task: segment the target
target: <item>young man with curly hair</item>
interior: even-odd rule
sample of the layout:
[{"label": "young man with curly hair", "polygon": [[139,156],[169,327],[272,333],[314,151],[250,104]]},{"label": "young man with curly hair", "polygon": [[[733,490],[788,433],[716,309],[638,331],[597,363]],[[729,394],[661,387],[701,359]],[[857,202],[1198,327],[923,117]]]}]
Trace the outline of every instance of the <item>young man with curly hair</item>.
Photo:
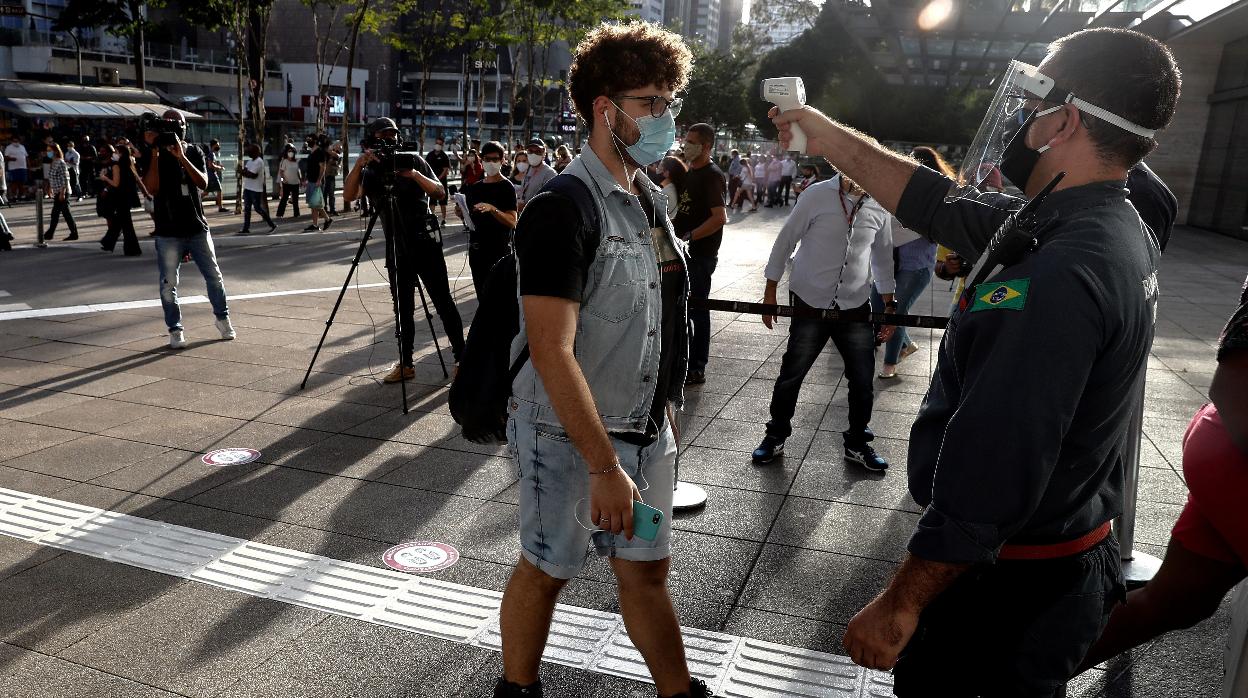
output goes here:
[{"label": "young man with curly hair", "polygon": [[[583,566],[590,543],[607,558],[619,583],[619,606],[630,638],[646,662],[660,696],[694,698],[709,695],[704,683],[690,678],[679,623],[667,588],[676,443],[671,409],[681,407],[687,360],[688,255],[668,219],[666,197],[647,177],[644,168],[660,160],[675,142],[676,91],[686,86],[692,56],[680,37],[648,23],[595,28],[578,46],[569,73],[569,89],[579,115],[590,125],[588,145],[546,189],[526,203],[515,233],[522,326],[511,353],[515,361],[530,351],[513,383],[507,436],[521,473],[519,514],[522,554],[503,597],[501,620],[504,677],[497,684],[495,697],[542,696],[538,672],[560,590]],[[640,500],[663,513],[651,541],[634,534],[633,501]],[[577,202],[593,201],[597,225],[582,215]]]}]

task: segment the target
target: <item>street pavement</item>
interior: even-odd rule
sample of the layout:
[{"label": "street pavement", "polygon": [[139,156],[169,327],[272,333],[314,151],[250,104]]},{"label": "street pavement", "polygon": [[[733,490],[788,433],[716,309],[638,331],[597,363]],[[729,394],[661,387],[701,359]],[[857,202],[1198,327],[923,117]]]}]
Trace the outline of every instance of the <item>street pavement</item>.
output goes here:
[{"label": "street pavement", "polygon": [[[399,388],[378,383],[396,355],[391,308],[374,242],[337,315],[306,391],[298,388],[357,247],[362,220],[343,216],[331,236],[248,238],[219,248],[238,340],[219,342],[206,302],[183,306],[190,348],[167,350],[150,245],[139,259],[105,254],[88,244],[0,252],[0,487],[381,570],[385,550],[405,540],[441,541],[458,549],[459,561],[427,578],[500,592],[517,555],[515,471],[505,449],[466,443],[449,417],[444,380],[426,323],[418,321],[418,372],[409,388],[410,414],[401,413]],[[940,331],[911,331],[921,350],[901,364],[899,381],[877,381],[876,446],[895,466],[887,475],[868,474],[841,461],[840,437],[848,409],[839,356],[826,352],[806,381],[784,459],[768,466],[751,465],[785,342],[785,324],[770,332],[754,317],[716,312],[707,384],[688,390],[680,477],[708,490],[705,509],[676,516],[671,586],[683,626],[840,655],[845,623],[881,588],[901,558],[918,510],[905,489],[908,428],[927,388]],[[501,666],[497,652],[115,562],[0,535],[0,696],[487,696]],[[1159,557],[1186,495],[1181,473],[1181,439],[1188,419],[1203,404],[1215,364],[1214,344],[1248,267],[1248,244],[1180,227],[1163,262],[1157,338],[1150,358],[1136,548]],[[1073,696],[1155,697],[1216,695],[1230,618],[1225,605],[1214,618],[1090,671],[1072,684]],[[714,279],[714,298],[761,299],[765,258],[787,209],[733,217]],[[638,681],[545,663],[544,678],[550,696],[648,696],[654,688]],[[562,598],[569,606],[618,613],[609,567],[593,558]],[[453,225],[446,236],[447,266],[465,322],[475,309],[462,236]],[[257,463],[217,468],[203,464],[202,455],[225,446],[259,450]],[[936,281],[911,312],[943,314],[951,299],[947,283]],[[182,296],[203,295],[203,281],[191,264],[182,272]],[[219,241],[229,237],[237,222],[212,214]],[[34,240],[28,226],[14,226],[21,244]]]}]

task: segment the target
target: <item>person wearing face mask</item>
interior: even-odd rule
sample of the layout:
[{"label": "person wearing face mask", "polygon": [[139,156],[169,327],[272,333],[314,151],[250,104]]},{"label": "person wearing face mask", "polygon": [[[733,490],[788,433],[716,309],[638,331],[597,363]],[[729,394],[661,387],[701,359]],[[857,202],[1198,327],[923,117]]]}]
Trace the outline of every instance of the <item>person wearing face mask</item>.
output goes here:
[{"label": "person wearing face mask", "polygon": [[[445,191],[446,191],[450,169],[450,159],[444,149],[446,143],[442,137],[437,137],[432,150],[427,154],[425,159],[433,171]],[[446,222],[446,203],[447,199],[444,195],[439,201],[441,212],[441,222],[444,226]]]},{"label": "person wearing face mask", "polygon": [[464,164],[461,168],[461,180],[464,187],[466,187],[481,181],[486,176],[484,170],[482,163],[482,158],[477,148],[474,147],[464,155],[463,160]]},{"label": "person wearing face mask", "polygon": [[277,218],[283,217],[289,199],[292,206],[292,217],[299,218],[299,206],[301,174],[297,160],[297,154],[294,148],[290,148],[285,151],[279,166],[278,176],[281,189],[281,198],[276,213]]},{"label": "person wearing face mask", "polygon": [[469,236],[469,249],[468,258],[474,287],[477,297],[481,298],[491,270],[498,261],[509,253],[511,248],[511,231],[515,228],[517,219],[517,198],[515,188],[501,175],[504,153],[501,143],[491,141],[481,147],[483,179],[465,187],[463,192],[472,226]]},{"label": "person wearing face mask", "polygon": [[128,148],[117,150],[106,144],[100,151],[101,166],[97,178],[99,184],[96,203],[97,214],[107,221],[106,233],[99,243],[104,252],[112,252],[119,237],[123,239],[123,251],[126,256],[141,256],[141,249],[133,223],[132,209],[138,206],[140,194],[147,195]]},{"label": "person wearing face mask", "polygon": [[[908,470],[909,490],[922,511],[902,564],[884,591],[850,621],[843,643],[855,662],[874,669],[894,669],[896,696],[1058,696],[1124,595],[1120,551],[1109,524],[1124,511],[1124,455],[1129,439],[1140,438],[1130,422],[1144,380],[1157,310],[1159,249],[1155,234],[1127,199],[1127,172],[1157,146],[1157,133],[1173,119],[1182,80],[1170,50],[1154,38],[1131,30],[1099,28],[1077,32],[1055,41],[1038,67],[1011,61],[956,180],[930,170],[809,108],[771,113],[786,146],[794,124],[806,134],[808,154],[822,156],[859,183],[907,228],[980,262],[945,331],[933,380],[910,433]],[[1035,204],[1023,225],[1010,228],[1029,245],[1013,247],[990,241],[1025,200],[976,188],[994,165]]]},{"label": "person wearing face mask", "polygon": [[[512,344],[512,364],[518,366],[509,403],[509,440],[520,471],[519,511],[522,554],[502,599],[501,622],[504,677],[496,685],[495,698],[542,697],[538,671],[559,592],[582,569],[590,543],[606,557],[619,583],[619,606],[631,638],[646,663],[660,697],[700,698],[709,695],[705,684],[690,677],[678,621],[666,585],[671,549],[671,518],[677,436],[671,410],[681,408],[688,341],[686,327],[688,258],[665,212],[666,198],[643,170],[664,156],[676,139],[675,117],[682,103],[674,94],[687,83],[693,57],[681,37],[651,24],[599,25],[577,46],[568,75],[569,92],[578,114],[589,126],[588,145],[544,191],[529,197],[515,233],[521,316],[520,332]],[[634,535],[633,501],[645,502],[663,513],[652,541]],[[583,191],[599,214],[596,225],[585,220],[569,191]]]},{"label": "person wearing face mask", "polygon": [[[726,194],[726,178],[718,166],[710,161],[716,132],[709,124],[699,123],[690,127],[681,148],[685,161],[689,166],[680,195],[678,210],[673,222],[680,237],[689,242],[690,264],[690,298],[705,299],[709,297],[712,277],[718,262],[718,253],[723,237],[723,227],[727,223]],[[686,385],[705,384],[705,371],[709,358],[710,336],[710,315],[708,310],[690,310],[689,316],[693,331]]]},{"label": "person wearing face mask", "polygon": [[523,211],[526,202],[538,193],[557,174],[553,168],[545,162],[546,144],[540,139],[534,137],[529,143],[526,149],[524,168],[524,175],[519,193],[518,204],[518,210]]}]

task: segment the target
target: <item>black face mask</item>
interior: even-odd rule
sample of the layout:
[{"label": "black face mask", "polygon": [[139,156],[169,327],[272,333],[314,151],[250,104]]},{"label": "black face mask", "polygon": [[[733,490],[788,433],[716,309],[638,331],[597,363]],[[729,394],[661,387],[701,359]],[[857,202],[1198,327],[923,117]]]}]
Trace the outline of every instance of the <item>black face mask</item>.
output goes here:
[{"label": "black face mask", "polygon": [[1026,146],[1026,136],[1036,116],[1037,112],[1033,111],[1007,146],[1004,152],[999,166],[1001,173],[1020,189],[1025,190],[1026,185],[1040,158],[1040,153]]}]

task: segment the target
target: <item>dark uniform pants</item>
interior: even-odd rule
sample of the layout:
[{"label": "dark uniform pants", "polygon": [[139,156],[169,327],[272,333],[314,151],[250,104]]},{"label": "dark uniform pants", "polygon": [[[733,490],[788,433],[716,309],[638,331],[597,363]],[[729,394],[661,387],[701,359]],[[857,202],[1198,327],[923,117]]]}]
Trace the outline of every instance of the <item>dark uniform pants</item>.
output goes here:
[{"label": "dark uniform pants", "polygon": [[939,696],[949,698],[1046,698],[1066,696],[1066,683],[1104,627],[1114,606],[1124,598],[1119,547],[1112,536],[1081,555],[1051,560],[1007,561],[972,568],[923,611],[916,634],[901,654],[894,671],[894,694],[899,698]]},{"label": "dark uniform pants", "polygon": [[399,246],[400,263],[396,265],[397,298],[402,325],[401,340],[402,362],[408,366],[413,365],[414,340],[416,329],[416,286],[417,278],[422,283],[428,301],[434,308],[442,323],[456,362],[461,357],[465,342],[462,321],[450,290],[447,270],[441,246],[430,238],[414,235],[407,238],[407,244]]}]

